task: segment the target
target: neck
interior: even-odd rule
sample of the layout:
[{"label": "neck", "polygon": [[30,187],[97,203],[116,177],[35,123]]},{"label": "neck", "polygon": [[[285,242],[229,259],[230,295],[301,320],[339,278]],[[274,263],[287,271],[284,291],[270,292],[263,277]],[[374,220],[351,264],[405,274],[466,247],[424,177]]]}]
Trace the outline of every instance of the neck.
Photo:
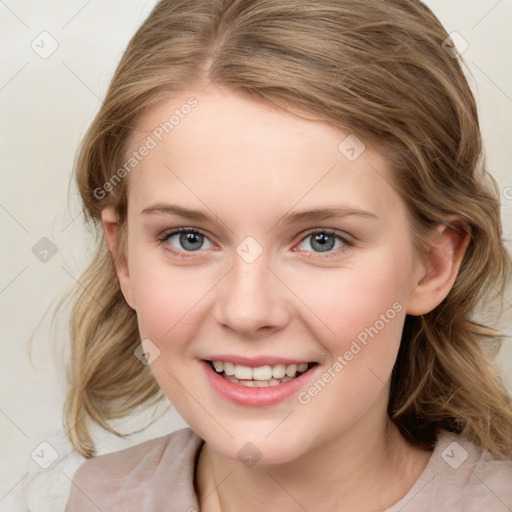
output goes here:
[{"label": "neck", "polygon": [[202,512],[232,512],[243,510],[250,512],[260,512],[267,511],[271,502],[272,509],[290,512],[312,510],[316,512],[381,511],[391,506],[404,496],[420,475],[429,460],[430,453],[410,446],[387,416],[379,423],[368,422],[355,425],[340,435],[324,442],[316,448],[285,464],[247,466],[238,461],[234,461],[217,452],[209,445],[205,444],[199,458],[197,474],[197,486]]}]

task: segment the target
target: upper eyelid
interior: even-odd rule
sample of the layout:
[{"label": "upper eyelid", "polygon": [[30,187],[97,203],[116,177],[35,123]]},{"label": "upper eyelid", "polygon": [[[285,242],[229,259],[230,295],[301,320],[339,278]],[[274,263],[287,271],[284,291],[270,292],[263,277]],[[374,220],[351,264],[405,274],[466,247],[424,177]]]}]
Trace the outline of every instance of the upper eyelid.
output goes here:
[{"label": "upper eyelid", "polygon": [[343,231],[332,228],[313,228],[305,231],[301,239],[301,241],[315,233],[326,233],[337,237],[341,239],[347,239],[350,241],[355,240],[355,237]]},{"label": "upper eyelid", "polygon": [[171,228],[163,231],[157,238],[164,240],[168,238],[172,235],[173,236],[185,232],[185,233],[189,232],[196,233],[200,234],[207,238],[212,243],[216,243],[210,239],[214,237],[207,232],[201,229],[197,228],[184,226],[185,227]]}]

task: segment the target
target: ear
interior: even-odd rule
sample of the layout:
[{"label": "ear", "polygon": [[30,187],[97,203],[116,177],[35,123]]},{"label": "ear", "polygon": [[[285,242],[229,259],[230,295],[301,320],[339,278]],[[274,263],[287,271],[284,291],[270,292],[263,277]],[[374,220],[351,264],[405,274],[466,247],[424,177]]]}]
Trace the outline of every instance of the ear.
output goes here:
[{"label": "ear", "polygon": [[446,298],[453,286],[465,253],[471,238],[469,225],[462,221],[457,221],[448,225],[438,225],[432,230],[431,244],[418,271],[419,279],[415,288],[409,295],[406,310],[407,314],[418,316],[428,313],[436,307]]},{"label": "ear", "polygon": [[102,220],[106,242],[113,259],[116,273],[120,287],[126,301],[131,308],[135,310],[135,304],[133,299],[133,295],[128,265],[125,255],[122,252],[120,246],[120,225],[118,221],[116,212],[114,206],[106,206],[102,211]]}]

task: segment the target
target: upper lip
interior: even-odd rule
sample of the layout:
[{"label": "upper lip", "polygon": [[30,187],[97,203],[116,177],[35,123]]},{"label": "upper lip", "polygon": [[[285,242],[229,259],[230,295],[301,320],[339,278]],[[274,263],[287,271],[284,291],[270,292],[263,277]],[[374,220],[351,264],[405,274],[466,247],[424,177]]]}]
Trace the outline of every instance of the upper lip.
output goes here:
[{"label": "upper lip", "polygon": [[290,365],[290,364],[311,363],[314,361],[306,358],[288,358],[272,356],[264,356],[252,357],[223,354],[216,354],[203,359],[207,361],[216,361],[229,362],[236,365],[244,365],[250,367],[258,367],[267,365],[271,365],[271,366],[279,364]]}]

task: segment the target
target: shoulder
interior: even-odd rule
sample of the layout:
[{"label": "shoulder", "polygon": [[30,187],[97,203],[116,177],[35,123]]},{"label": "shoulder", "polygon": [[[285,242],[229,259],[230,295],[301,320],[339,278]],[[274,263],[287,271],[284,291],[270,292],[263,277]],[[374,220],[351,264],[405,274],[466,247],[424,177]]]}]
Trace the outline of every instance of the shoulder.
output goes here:
[{"label": "shoulder", "polygon": [[175,500],[182,500],[186,506],[184,510],[194,506],[193,501],[193,480],[195,460],[203,441],[189,428],[184,428],[167,435],[150,440],[122,450],[97,456],[82,463],[74,474],[65,512],[79,512],[119,510],[158,510],[160,502],[164,503],[171,497]]},{"label": "shoulder", "polygon": [[403,499],[388,511],[402,510],[404,512],[425,512],[433,510],[449,510],[453,512],[510,512],[512,508],[512,459],[500,460],[461,436],[447,431],[441,431],[429,462],[419,479]]},{"label": "shoulder", "polygon": [[437,461],[434,461],[439,469],[439,477],[452,484],[453,488],[462,490],[467,498],[467,505],[475,506],[476,502],[483,504],[507,505],[502,510],[509,510],[512,505],[512,459],[498,459],[487,451],[481,449],[461,436],[447,432],[443,432],[438,441],[437,451]]}]

